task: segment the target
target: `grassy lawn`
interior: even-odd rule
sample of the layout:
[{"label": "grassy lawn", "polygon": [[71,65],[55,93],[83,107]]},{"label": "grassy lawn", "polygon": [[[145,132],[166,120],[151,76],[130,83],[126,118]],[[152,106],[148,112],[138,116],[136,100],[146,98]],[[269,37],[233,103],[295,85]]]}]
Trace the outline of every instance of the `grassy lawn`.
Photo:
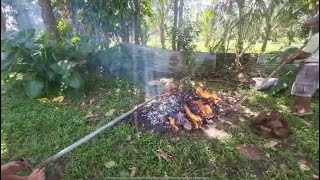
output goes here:
[{"label": "grassy lawn", "polygon": [[[150,132],[136,132],[131,124],[124,122],[105,132],[94,139],[65,156],[62,164],[66,164],[65,171],[61,170],[64,179],[109,179],[105,177],[134,176],[203,177],[209,177],[217,179],[310,179],[314,175],[319,175],[319,144],[319,100],[315,97],[312,107],[315,114],[309,117],[301,118],[289,114],[288,107],[293,103],[291,97],[284,96],[272,96],[266,93],[249,92],[253,93],[247,105],[256,110],[267,108],[281,110],[288,119],[293,132],[291,136],[283,140],[278,140],[280,144],[271,149],[264,146],[269,140],[254,134],[250,128],[248,122],[241,122],[234,128],[229,128],[225,130],[233,136],[230,140],[222,142],[217,140],[205,138],[198,133],[186,134],[178,136],[171,134],[158,134]],[[141,99],[137,90],[127,83],[113,80],[99,82],[91,82],[94,90],[88,93],[87,97],[72,101],[67,98],[62,103],[52,102],[42,102],[30,99],[14,92],[2,92],[1,101],[1,164],[22,157],[29,159],[31,164],[35,165],[99,127],[130,109]],[[258,160],[248,160],[242,157],[235,146],[244,143],[254,144],[267,155]],[[168,161],[158,158],[155,153],[158,149],[170,153],[172,157]],[[309,171],[301,171],[298,162],[302,160],[308,161]],[[49,172],[58,169],[58,162],[48,168]],[[112,109],[116,109],[115,113],[110,117],[103,116]],[[212,84],[207,87],[213,89],[218,88],[217,84]],[[100,84],[96,87],[93,83]]]},{"label": "grassy lawn", "polygon": [[[268,41],[267,47],[266,48],[265,53],[268,53],[280,50],[281,48],[289,46],[288,44],[288,40],[285,38],[279,38],[277,42]],[[248,53],[254,53],[259,54],[261,49],[262,43],[263,42],[259,41],[247,50]],[[208,48],[205,47],[204,42],[205,41],[200,41],[195,43],[197,47],[196,48],[197,51],[206,52],[208,52]],[[161,45],[160,40],[155,39],[151,39],[149,40],[147,45],[151,47],[156,47],[161,48]],[[231,40],[230,42],[229,49],[228,53],[234,53],[235,51],[235,40]],[[297,39],[295,43],[294,41],[291,45],[293,47],[301,47],[303,44],[303,42],[301,42],[298,40]],[[170,41],[166,41],[166,47],[169,49],[171,49],[171,43]],[[247,44],[244,44],[244,48],[246,45]]]}]

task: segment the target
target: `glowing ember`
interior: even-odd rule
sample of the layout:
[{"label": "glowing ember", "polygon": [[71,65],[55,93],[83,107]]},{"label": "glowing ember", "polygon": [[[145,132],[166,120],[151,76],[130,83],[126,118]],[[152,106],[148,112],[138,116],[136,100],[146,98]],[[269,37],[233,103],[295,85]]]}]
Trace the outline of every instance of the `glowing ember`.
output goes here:
[{"label": "glowing ember", "polygon": [[170,117],[168,118],[169,120],[169,122],[172,127],[173,131],[174,132],[178,132],[179,131],[179,127],[177,126],[174,118]]},{"label": "glowing ember", "polygon": [[215,113],[217,110],[217,103],[219,98],[216,95],[206,91],[201,87],[196,89],[196,91],[183,91],[173,92],[169,95],[161,98],[146,105],[141,109],[139,111],[139,120],[144,127],[162,131],[163,130],[170,130],[176,133],[183,130],[188,131],[195,129],[200,129],[202,126],[204,124],[215,119]]},{"label": "glowing ember", "polygon": [[185,104],[184,107],[184,108],[187,115],[193,123],[195,127],[195,129],[199,129],[202,123],[202,118],[197,115],[193,114],[190,110]]},{"label": "glowing ember", "polygon": [[199,86],[196,88],[196,92],[202,97],[206,99],[211,99],[216,103],[218,103],[219,99],[217,95],[213,93],[211,93],[205,90],[203,87]]},{"label": "glowing ember", "polygon": [[193,103],[197,106],[201,113],[201,116],[204,118],[211,118],[213,116],[213,112],[211,108],[210,109],[210,105],[206,104],[204,104],[204,102],[200,100],[196,101],[193,101]]}]

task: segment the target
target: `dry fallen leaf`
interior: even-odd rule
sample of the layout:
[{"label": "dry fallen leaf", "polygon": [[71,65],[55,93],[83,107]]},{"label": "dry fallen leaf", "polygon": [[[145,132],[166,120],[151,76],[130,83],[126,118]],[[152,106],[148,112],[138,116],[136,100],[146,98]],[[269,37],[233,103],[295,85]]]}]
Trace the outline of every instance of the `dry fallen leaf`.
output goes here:
[{"label": "dry fallen leaf", "polygon": [[280,168],[283,170],[287,170],[287,165],[285,164],[280,164]]},{"label": "dry fallen leaf", "polygon": [[36,99],[43,103],[46,103],[50,101],[49,99],[45,98],[39,98],[41,99]]},{"label": "dry fallen leaf", "polygon": [[266,153],[265,156],[269,158],[272,156],[268,153]]},{"label": "dry fallen leaf", "polygon": [[90,99],[89,101],[89,105],[92,105],[95,101],[95,99]]},{"label": "dry fallen leaf", "polygon": [[113,115],[116,110],[117,109],[113,109],[109,110],[106,114],[105,112],[105,116],[109,117]]},{"label": "dry fallen leaf", "polygon": [[247,120],[245,118],[241,117],[239,117],[239,121],[241,122],[245,122]]},{"label": "dry fallen leaf", "polygon": [[62,102],[64,100],[64,96],[58,96],[52,99],[54,100],[51,101],[56,102]]},{"label": "dry fallen leaf", "polygon": [[298,162],[299,168],[301,171],[310,171],[311,169],[311,168],[305,160],[301,160]]},{"label": "dry fallen leaf", "polygon": [[318,180],[319,178],[319,176],[314,174],[313,176],[312,174],[312,178],[315,180]]},{"label": "dry fallen leaf", "polygon": [[265,144],[264,145],[265,148],[269,148],[275,150],[276,149],[275,146],[278,145],[278,142],[271,140]]},{"label": "dry fallen leaf", "polygon": [[242,144],[244,145],[239,145],[236,147],[239,151],[240,154],[246,158],[250,160],[255,160],[259,159],[262,155],[262,153],[255,145],[251,144]]},{"label": "dry fallen leaf", "polygon": [[136,167],[133,167],[129,168],[131,171],[130,175],[131,177],[135,177],[136,176],[138,172],[138,168]]},{"label": "dry fallen leaf", "polygon": [[94,116],[92,112],[90,110],[89,113],[84,117],[89,118]]},{"label": "dry fallen leaf", "polygon": [[131,135],[128,135],[125,140],[128,141],[130,141],[132,139]]},{"label": "dry fallen leaf", "polygon": [[161,160],[161,158],[167,160],[165,161],[169,161],[172,157],[172,155],[171,155],[167,152],[162,150],[158,150],[154,153],[160,158]]},{"label": "dry fallen leaf", "polygon": [[118,165],[113,161],[108,161],[110,162],[107,162],[104,164],[106,168],[109,168],[107,169],[114,167]]}]

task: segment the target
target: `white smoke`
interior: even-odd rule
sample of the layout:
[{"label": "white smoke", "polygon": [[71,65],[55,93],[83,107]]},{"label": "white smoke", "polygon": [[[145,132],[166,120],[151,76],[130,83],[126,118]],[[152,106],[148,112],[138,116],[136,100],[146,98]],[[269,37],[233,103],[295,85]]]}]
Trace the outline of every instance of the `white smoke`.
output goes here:
[{"label": "white smoke", "polygon": [[20,0],[15,2],[13,1],[7,1],[11,3],[2,2],[1,5],[1,9],[5,17],[6,23],[6,31],[15,31],[33,28],[34,29],[38,31],[40,31],[44,29],[43,18],[42,20],[41,10],[36,0],[31,0],[33,1],[27,0]]}]

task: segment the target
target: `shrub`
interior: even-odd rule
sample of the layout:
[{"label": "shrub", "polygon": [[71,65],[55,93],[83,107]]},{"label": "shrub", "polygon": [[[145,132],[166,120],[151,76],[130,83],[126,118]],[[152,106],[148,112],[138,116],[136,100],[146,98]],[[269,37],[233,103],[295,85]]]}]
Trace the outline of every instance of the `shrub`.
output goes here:
[{"label": "shrub", "polygon": [[75,38],[68,42],[59,42],[53,41],[48,33],[44,33],[39,36],[35,36],[35,30],[31,29],[8,34],[4,39],[1,39],[1,52],[5,54],[5,58],[2,58],[1,65],[2,74],[6,77],[2,77],[5,83],[22,86],[27,96],[35,98],[45,94],[49,96],[49,93],[71,89],[80,89],[83,85],[83,81],[77,69],[77,65],[80,61],[79,43],[75,42],[80,40],[79,37]]},{"label": "shrub", "polygon": [[200,32],[197,24],[195,23],[190,22],[188,19],[185,19],[181,28],[177,30],[177,40],[178,48],[179,50],[183,50],[185,63],[188,65],[194,65],[194,59],[192,58],[192,54],[196,48],[195,39],[199,36],[199,32]]}]

